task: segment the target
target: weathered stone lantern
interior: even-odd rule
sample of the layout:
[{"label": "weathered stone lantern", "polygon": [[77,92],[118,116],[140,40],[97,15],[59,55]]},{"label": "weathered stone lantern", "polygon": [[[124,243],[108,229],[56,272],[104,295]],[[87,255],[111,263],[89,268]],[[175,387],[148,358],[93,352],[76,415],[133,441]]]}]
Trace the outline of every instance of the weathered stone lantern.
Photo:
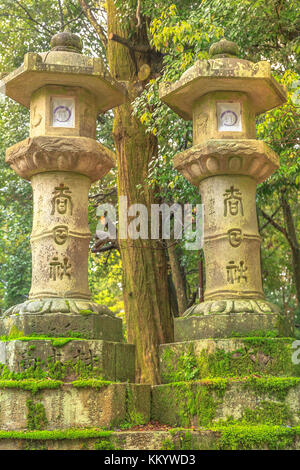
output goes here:
[{"label": "weathered stone lantern", "polygon": [[211,59],[196,62],[175,84],[161,84],[160,98],[183,118],[193,120],[193,130],[194,146],[174,157],[174,166],[194,185],[199,187],[204,205],[204,251],[206,270],[206,280],[205,301],[189,309],[183,318],[175,321],[175,337],[179,340],[227,335],[235,331],[250,331],[275,328],[278,321],[277,308],[265,300],[262,288],[260,252],[261,239],[258,230],[256,207],[256,186],[268,178],[279,166],[279,157],[262,141],[256,140],[255,116],[286,102],[285,90],[272,77],[269,63],[264,61],[255,63],[237,58],[238,46],[231,42],[223,39],[210,47]]},{"label": "weathered stone lantern", "polygon": [[[58,334],[65,326],[74,331],[82,328],[82,314],[96,313],[105,315],[107,328],[109,323],[116,324],[108,309],[91,302],[88,281],[88,253],[91,236],[88,224],[88,193],[91,184],[101,178],[115,166],[115,156],[111,151],[96,141],[96,121],[97,115],[123,103],[126,93],[104,70],[101,59],[87,57],[81,54],[82,44],[79,37],[67,31],[54,36],[51,41],[51,51],[42,54],[26,53],[22,66],[3,78],[7,96],[30,109],[30,137],[7,150],[6,161],[17,174],[31,182],[34,196],[34,214],[31,240],[32,248],[32,283],[29,300],[8,310],[3,316],[9,326],[13,321],[29,333],[37,328],[44,333],[54,328]],[[90,329],[99,329],[99,323],[104,321],[101,315],[90,315]]]}]

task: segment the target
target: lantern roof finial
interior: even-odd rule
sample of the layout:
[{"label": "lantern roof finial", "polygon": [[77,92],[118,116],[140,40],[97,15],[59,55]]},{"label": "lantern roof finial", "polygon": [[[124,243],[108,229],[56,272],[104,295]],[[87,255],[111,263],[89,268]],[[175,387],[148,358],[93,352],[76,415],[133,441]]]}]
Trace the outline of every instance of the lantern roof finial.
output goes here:
[{"label": "lantern roof finial", "polygon": [[81,53],[83,47],[81,39],[79,36],[73,33],[66,27],[65,30],[54,35],[51,39],[50,43],[52,51],[65,51],[70,52]]},{"label": "lantern roof finial", "polygon": [[211,57],[216,58],[237,57],[239,53],[239,49],[238,45],[234,42],[228,40],[224,37],[219,41],[217,42],[212,44],[209,50],[209,53]]}]

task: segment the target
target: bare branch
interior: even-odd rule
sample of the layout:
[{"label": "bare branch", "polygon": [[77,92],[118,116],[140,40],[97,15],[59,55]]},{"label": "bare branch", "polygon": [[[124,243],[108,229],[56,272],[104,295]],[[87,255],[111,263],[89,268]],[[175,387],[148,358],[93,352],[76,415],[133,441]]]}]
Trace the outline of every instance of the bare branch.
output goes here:
[{"label": "bare branch", "polygon": [[76,21],[82,16],[83,12],[83,10],[81,10],[80,14],[76,17],[66,22],[64,26],[65,27],[72,23]]},{"label": "bare branch", "polygon": [[[274,218],[277,213],[278,213],[282,206],[281,204],[270,217],[272,219]],[[260,229],[260,232],[262,232],[270,223],[269,219]]]},{"label": "bare branch", "polygon": [[50,30],[44,25],[39,22],[34,18],[32,16],[28,10],[22,5],[20,1],[16,0],[15,1],[19,6],[19,7],[23,9],[23,10],[26,14],[29,20],[41,27],[42,29],[46,31],[52,36],[53,34],[54,33]]},{"label": "bare branch", "polygon": [[107,45],[107,37],[102,27],[97,21],[92,11],[92,8],[88,6],[86,0],[79,0],[79,2],[82,8],[85,15],[94,29],[98,35],[101,41],[106,48]]},{"label": "bare branch", "polygon": [[137,24],[137,28],[140,28],[141,26],[141,0],[138,0],[137,8],[136,13]]},{"label": "bare branch", "polygon": [[64,31],[65,27],[64,21],[64,17],[62,7],[61,0],[58,0],[58,1],[60,16],[61,27],[61,31]]},{"label": "bare branch", "polygon": [[289,236],[289,235],[285,228],[279,225],[272,217],[267,214],[261,209],[259,207],[259,210],[264,218],[276,229],[284,235],[291,247],[292,245],[293,247],[293,243]]}]

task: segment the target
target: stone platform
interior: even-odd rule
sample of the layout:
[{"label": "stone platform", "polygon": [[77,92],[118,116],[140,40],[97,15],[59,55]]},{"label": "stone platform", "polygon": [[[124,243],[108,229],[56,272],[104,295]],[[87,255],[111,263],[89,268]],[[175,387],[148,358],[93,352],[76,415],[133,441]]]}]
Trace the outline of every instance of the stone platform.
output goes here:
[{"label": "stone platform", "polygon": [[77,314],[60,312],[39,314],[40,313],[26,313],[12,314],[4,316],[0,316],[0,336],[6,335],[9,336],[17,330],[24,336],[38,335],[57,336],[72,336],[72,333],[80,334],[82,338],[97,339],[120,342],[123,338],[122,327],[122,319],[105,314],[99,314],[87,310]]},{"label": "stone platform", "polygon": [[174,319],[174,331],[175,341],[179,342],[193,340],[211,338],[224,338],[232,336],[236,334],[243,335],[252,333],[254,337],[258,332],[267,331],[279,332],[281,325],[281,315],[274,313],[257,313],[245,312],[239,313],[232,312],[228,313],[222,313],[198,314],[190,313],[189,316]]},{"label": "stone platform", "polygon": [[[118,450],[162,450],[166,451],[181,450],[263,450],[300,450],[300,427],[271,426],[265,425],[263,426],[236,426],[194,431],[193,429],[173,429],[169,431],[149,431],[145,430],[137,431],[104,431],[100,429],[92,429],[57,431],[0,432],[0,450],[107,450],[111,451]],[[185,459],[182,464],[187,464]]]},{"label": "stone platform", "polygon": [[110,427],[119,425],[134,416],[144,423],[148,422],[150,418],[150,386],[121,383],[114,383],[95,380],[80,380],[69,383],[64,383],[60,381],[34,381],[29,379],[18,381],[0,381],[0,430],[15,430],[45,429],[47,430],[91,427]]},{"label": "stone platform", "polygon": [[300,378],[282,377],[283,378],[267,377],[258,378],[252,377],[240,379],[209,379],[200,381],[182,382],[154,386],[152,390],[152,403],[151,414],[153,420],[171,426],[188,427],[193,426],[197,428],[211,426],[217,423],[253,425],[258,424],[296,426],[300,424]]},{"label": "stone platform", "polygon": [[220,377],[242,377],[251,375],[294,376],[300,376],[300,365],[294,364],[292,360],[294,338],[254,337],[248,337],[205,339],[160,345],[160,371],[162,383],[166,383]]},{"label": "stone platform", "polygon": [[10,371],[18,373],[23,373],[30,368],[32,370],[49,371],[50,375],[59,370],[64,374],[64,378],[69,375],[73,377],[78,377],[82,374],[100,377],[105,380],[135,383],[135,346],[130,344],[97,340],[79,340],[66,338],[38,339],[23,338],[22,340],[13,340],[0,342],[0,363],[8,367]]}]

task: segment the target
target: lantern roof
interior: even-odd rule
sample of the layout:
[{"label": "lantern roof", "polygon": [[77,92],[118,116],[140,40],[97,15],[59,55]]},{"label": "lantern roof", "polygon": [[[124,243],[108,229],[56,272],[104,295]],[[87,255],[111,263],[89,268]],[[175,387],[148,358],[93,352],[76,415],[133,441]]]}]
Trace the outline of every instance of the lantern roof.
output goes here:
[{"label": "lantern roof", "polygon": [[99,112],[103,112],[125,103],[126,91],[124,87],[114,80],[104,67],[102,59],[90,57],[81,54],[82,46],[81,39],[76,35],[68,31],[64,31],[53,36],[50,43],[52,47],[50,51],[37,54],[37,53],[30,52],[25,55],[23,64],[11,73],[0,76],[6,95],[29,109],[32,94],[38,89],[47,85],[57,85],[64,86],[81,87],[89,91],[94,94],[97,101]]},{"label": "lantern roof", "polygon": [[159,92],[161,100],[183,118],[190,121],[193,117],[193,108],[194,102],[209,92],[222,91],[243,92],[247,93],[254,108],[254,112],[258,115],[282,104],[286,102],[287,98],[285,88],[278,83],[271,74],[271,69],[270,64],[266,61],[262,61],[255,63],[237,57],[238,51],[238,46],[233,42],[224,39],[212,45],[209,51],[211,58],[207,60],[199,60],[190,68],[185,72],[177,82],[173,83],[165,82],[160,85]]}]

